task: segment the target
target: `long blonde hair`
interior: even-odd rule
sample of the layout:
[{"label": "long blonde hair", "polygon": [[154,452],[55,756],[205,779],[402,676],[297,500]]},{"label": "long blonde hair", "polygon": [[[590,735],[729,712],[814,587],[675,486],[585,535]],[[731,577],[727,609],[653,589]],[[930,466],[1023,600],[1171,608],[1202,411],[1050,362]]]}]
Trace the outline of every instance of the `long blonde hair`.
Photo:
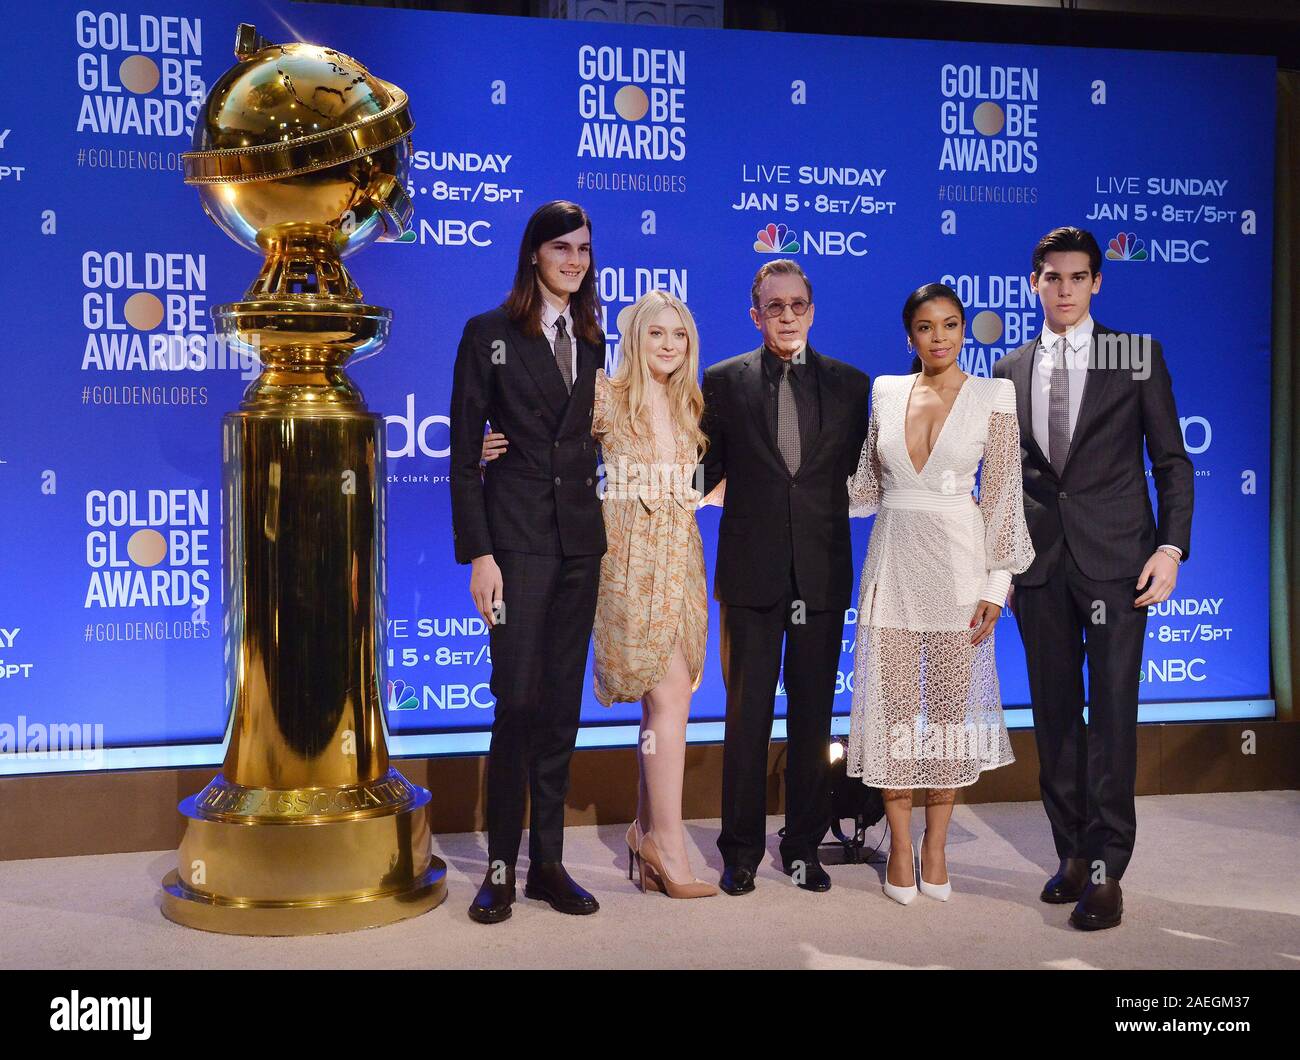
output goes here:
[{"label": "long blonde hair", "polygon": [[648,416],[647,391],[653,380],[644,349],[645,338],[651,321],[662,309],[670,307],[677,312],[687,333],[687,351],[683,361],[668,379],[667,387],[670,412],[675,424],[685,432],[694,445],[698,459],[707,448],[708,440],[700,426],[704,400],[699,383],[699,337],[693,317],[684,303],[666,291],[654,290],[643,295],[630,309],[626,327],[620,339],[621,362],[610,380],[614,395],[611,428],[616,433],[628,432],[643,437],[652,437],[653,429]]}]

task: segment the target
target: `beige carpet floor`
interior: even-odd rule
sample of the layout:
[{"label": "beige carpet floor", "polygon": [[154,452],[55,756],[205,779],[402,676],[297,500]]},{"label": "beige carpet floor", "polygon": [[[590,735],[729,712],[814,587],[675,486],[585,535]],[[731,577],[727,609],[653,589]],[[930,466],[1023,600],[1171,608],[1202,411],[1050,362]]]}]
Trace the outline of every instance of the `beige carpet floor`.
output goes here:
[{"label": "beige carpet floor", "polygon": [[[0,863],[0,967],[37,968],[861,968],[1300,968],[1300,791],[1141,797],[1136,855],[1124,879],[1125,921],[1118,929],[1081,934],[1067,925],[1068,906],[1047,906],[1036,897],[1055,861],[1046,819],[1038,803],[958,805],[952,822],[948,858],[954,896],[946,905],[920,896],[907,908],[889,901],[880,890],[884,864],[828,865],[835,887],[824,895],[799,891],[775,863],[777,818],[770,821],[769,856],[752,895],[681,901],[640,893],[626,880],[622,825],[573,828],[566,834],[566,865],[602,902],[594,917],[568,917],[521,896],[511,921],[489,927],[473,924],[465,910],[486,865],[481,834],[445,835],[434,841],[449,870],[449,897],[441,907],[411,922],[344,935],[281,939],[232,937],[187,930],[164,920],[158,909],[157,884],[176,861],[171,851]],[[717,879],[716,820],[687,824],[701,876]],[[913,835],[919,840],[923,811],[916,810]],[[882,838],[881,824],[869,833],[873,845]]]}]

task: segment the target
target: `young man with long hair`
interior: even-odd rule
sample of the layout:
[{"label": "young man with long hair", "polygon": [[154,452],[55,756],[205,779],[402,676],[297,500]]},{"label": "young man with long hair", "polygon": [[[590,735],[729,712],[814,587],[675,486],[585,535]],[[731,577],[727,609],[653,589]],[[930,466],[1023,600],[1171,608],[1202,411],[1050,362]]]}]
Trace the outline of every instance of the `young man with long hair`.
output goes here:
[{"label": "young man with long hair", "polygon": [[[530,797],[529,868],[524,893],[568,914],[597,912],[597,900],[568,876],[562,863],[564,812],[595,605],[600,562],[606,544],[591,431],[596,371],[603,362],[603,334],[599,324],[589,216],[575,203],[555,200],[540,207],[529,220],[521,241],[514,284],[503,305],[467,321],[455,362],[451,403],[451,499],[456,559],[471,566],[470,593],[490,629],[495,707],[487,769],[488,870],[468,912],[479,923],[507,920],[515,897],[515,863],[521,841],[526,791]],[[488,420],[511,439],[510,451],[482,471],[479,456]]]}]

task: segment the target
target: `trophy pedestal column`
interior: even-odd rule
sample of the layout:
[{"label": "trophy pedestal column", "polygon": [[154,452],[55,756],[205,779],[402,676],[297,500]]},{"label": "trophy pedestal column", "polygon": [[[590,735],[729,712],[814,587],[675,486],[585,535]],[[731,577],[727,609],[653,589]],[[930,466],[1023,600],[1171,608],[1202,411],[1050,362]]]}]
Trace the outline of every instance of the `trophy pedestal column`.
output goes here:
[{"label": "trophy pedestal column", "polygon": [[223,426],[224,629],[228,696],[232,707],[222,771],[203,791],[179,804],[186,822],[176,870],[163,881],[162,913],[173,921],[200,929],[242,935],[293,935],[343,931],[389,923],[426,912],[445,898],[445,863],[432,856],[427,790],[412,784],[389,764],[385,716],[385,460],[382,418],[367,411],[360,394],[337,365],[288,366],[274,359]]}]

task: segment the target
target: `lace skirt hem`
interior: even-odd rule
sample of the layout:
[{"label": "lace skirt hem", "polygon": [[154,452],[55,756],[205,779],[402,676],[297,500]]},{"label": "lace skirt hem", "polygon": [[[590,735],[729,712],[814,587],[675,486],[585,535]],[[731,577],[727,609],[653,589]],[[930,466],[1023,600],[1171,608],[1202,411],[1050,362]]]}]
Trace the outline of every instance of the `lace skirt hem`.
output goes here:
[{"label": "lace skirt hem", "polygon": [[910,790],[932,789],[939,790],[953,790],[971,786],[977,782],[983,773],[1014,763],[1015,757],[1011,756],[981,765],[974,776],[967,780],[956,782],[914,782],[904,783],[891,781],[887,778],[878,778],[866,775],[860,767],[855,773],[853,765],[848,768],[848,776],[861,780],[863,784],[877,789]]}]

